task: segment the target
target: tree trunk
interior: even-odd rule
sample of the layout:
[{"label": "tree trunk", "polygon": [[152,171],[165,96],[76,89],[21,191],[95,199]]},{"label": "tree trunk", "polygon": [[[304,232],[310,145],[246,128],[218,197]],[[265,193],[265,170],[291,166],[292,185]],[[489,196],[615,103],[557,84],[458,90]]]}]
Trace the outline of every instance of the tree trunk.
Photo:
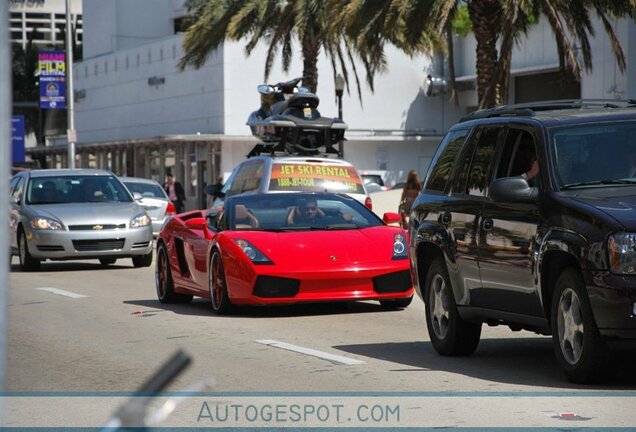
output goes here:
[{"label": "tree trunk", "polygon": [[303,80],[302,85],[308,87],[312,93],[317,93],[318,73],[317,63],[320,52],[320,47],[319,38],[314,36],[309,31],[305,36],[302,42],[303,68],[303,76],[308,78]]},{"label": "tree trunk", "polygon": [[445,28],[445,33],[447,45],[448,53],[449,84],[451,93],[450,100],[452,102],[457,106],[459,106],[459,101],[456,82],[456,74],[454,62],[454,56],[453,33],[452,24],[450,20],[449,20]]},{"label": "tree trunk", "polygon": [[488,87],[493,80],[496,80],[496,68],[498,60],[497,42],[500,31],[500,20],[501,8],[498,0],[470,0],[468,3],[469,16],[473,25],[473,29],[477,43],[476,52],[477,88],[479,104],[479,108],[486,108],[495,106],[500,89],[496,88],[494,92],[487,92]]}]

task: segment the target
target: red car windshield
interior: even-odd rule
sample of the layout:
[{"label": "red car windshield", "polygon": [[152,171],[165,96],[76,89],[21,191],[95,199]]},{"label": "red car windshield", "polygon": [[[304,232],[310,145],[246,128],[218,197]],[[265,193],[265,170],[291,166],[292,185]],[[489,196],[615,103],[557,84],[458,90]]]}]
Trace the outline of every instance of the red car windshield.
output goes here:
[{"label": "red car windshield", "polygon": [[277,194],[234,196],[227,200],[225,209],[228,223],[228,228],[232,230],[254,230],[287,231],[343,229],[357,229],[383,225],[382,221],[373,213],[357,201],[346,196],[334,194],[322,194],[283,193]]}]

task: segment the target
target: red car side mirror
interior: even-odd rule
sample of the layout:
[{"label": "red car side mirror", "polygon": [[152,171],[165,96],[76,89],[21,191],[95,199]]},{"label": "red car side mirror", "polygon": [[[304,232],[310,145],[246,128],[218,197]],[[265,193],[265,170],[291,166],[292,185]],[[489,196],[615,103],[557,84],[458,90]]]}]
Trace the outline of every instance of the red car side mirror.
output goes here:
[{"label": "red car side mirror", "polygon": [[185,226],[190,229],[197,230],[202,230],[206,238],[211,238],[211,234],[208,228],[206,219],[202,217],[195,218],[189,219],[185,222]]},{"label": "red car side mirror", "polygon": [[383,222],[388,225],[391,224],[396,223],[400,223],[402,219],[400,214],[393,212],[385,212],[383,216]]}]

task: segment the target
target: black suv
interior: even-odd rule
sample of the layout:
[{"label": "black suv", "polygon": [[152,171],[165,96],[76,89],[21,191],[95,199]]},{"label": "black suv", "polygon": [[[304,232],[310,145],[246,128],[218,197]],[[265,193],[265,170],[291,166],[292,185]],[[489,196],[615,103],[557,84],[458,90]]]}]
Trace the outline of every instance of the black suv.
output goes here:
[{"label": "black suv", "polygon": [[593,101],[577,100],[506,106],[473,113],[451,128],[439,146],[429,168],[422,191],[414,204],[410,222],[410,258],[418,294],[425,301],[427,326],[432,344],[441,355],[471,355],[478,346],[482,323],[508,326],[513,330],[528,330],[552,336],[557,359],[569,380],[581,383],[608,379],[614,370],[610,348],[636,348],[636,101]]}]

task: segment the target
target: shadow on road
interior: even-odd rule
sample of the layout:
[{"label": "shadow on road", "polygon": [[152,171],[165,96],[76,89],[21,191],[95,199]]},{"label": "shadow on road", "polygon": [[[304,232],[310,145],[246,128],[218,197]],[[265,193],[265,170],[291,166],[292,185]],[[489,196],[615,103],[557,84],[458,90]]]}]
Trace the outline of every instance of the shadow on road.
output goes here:
[{"label": "shadow on road", "polygon": [[445,371],[491,382],[559,388],[595,390],[636,390],[636,371],[633,366],[634,362],[633,355],[622,357],[619,366],[619,371],[616,378],[608,384],[591,386],[578,385],[567,382],[557,363],[553,351],[551,337],[536,336],[527,338],[493,339],[482,339],[476,352],[471,357],[442,357],[437,354],[430,342],[425,341],[419,342],[388,343],[334,346],[335,349],[357,355],[384,360],[405,365],[409,369],[393,369],[400,372],[411,371],[415,373],[433,370],[438,371]]},{"label": "shadow on road", "polygon": [[[129,270],[134,268],[130,259],[122,258],[112,265],[103,265],[96,261],[45,261],[41,263],[39,269],[28,273],[64,272],[99,270]],[[21,271],[18,263],[12,263],[9,270],[13,273],[20,273]]]},{"label": "shadow on road", "polygon": [[[326,302],[322,303],[301,304],[278,306],[245,306],[237,307],[234,313],[222,316],[224,318],[282,318],[306,316],[371,313],[375,312],[386,313],[379,304],[368,302]],[[155,299],[127,300],[123,303],[156,309],[164,309],[182,315],[218,317],[212,312],[209,300],[196,297],[191,303],[177,304],[163,304]]]}]

